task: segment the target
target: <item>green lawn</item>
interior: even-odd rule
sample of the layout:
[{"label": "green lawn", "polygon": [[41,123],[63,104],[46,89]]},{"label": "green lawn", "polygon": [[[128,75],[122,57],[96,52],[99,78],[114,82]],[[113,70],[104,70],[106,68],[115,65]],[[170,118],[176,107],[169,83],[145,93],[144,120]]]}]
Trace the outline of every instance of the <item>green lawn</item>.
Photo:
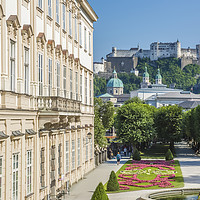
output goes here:
[{"label": "green lawn", "polygon": [[[180,188],[184,186],[184,183],[181,170],[180,167],[179,161],[175,160],[174,166],[175,168],[176,173],[175,176],[175,181],[171,182],[174,187],[171,188]],[[154,186],[146,188],[137,187],[133,186],[127,186],[131,189],[127,190],[122,190],[114,192],[112,193],[121,192],[133,191],[140,190],[158,189],[166,189],[158,186]],[[141,180],[151,180],[155,179],[157,175],[153,174],[148,175],[146,174],[140,174],[136,177],[139,178]],[[129,161],[121,167],[117,172],[116,174],[119,179],[118,175],[119,175],[121,171],[124,171],[128,164],[131,164],[131,161]],[[147,168],[143,169],[145,170],[149,170],[148,169],[154,170],[158,168],[149,167]],[[142,185],[147,185],[150,183],[139,183]],[[105,191],[107,188],[107,182],[105,185]],[[108,192],[108,191],[106,192],[111,193],[113,192]]]},{"label": "green lawn", "polygon": [[[157,145],[153,145],[151,149],[146,150],[143,152],[142,153],[142,160],[149,159],[151,159],[164,160],[165,156],[165,154],[167,151],[169,147],[169,145],[167,144],[155,144]],[[175,160],[174,165],[175,170],[171,170],[174,171],[176,171],[175,176],[175,181],[170,182],[174,187],[171,188],[179,188],[184,187],[184,181],[183,179],[181,170],[180,165],[178,160]],[[127,186],[131,189],[127,190],[122,190],[114,192],[114,193],[119,192],[123,192],[139,190],[159,189],[166,189],[158,186],[155,186],[144,188],[132,186]],[[137,177],[138,179],[143,180],[151,180],[155,179],[157,175],[154,173],[147,173],[149,174],[144,173],[142,174],[138,174]],[[131,164],[131,160],[130,160],[125,164],[116,172],[117,178],[121,171],[124,171],[128,164]],[[148,167],[143,170],[146,170],[150,169],[153,171],[157,169],[157,168],[152,167]],[[141,183],[139,184],[146,185],[144,184],[148,185],[150,183]],[[104,187],[105,187],[105,191],[107,188],[107,182]],[[113,192],[108,192],[108,191],[106,192],[111,193]]]},{"label": "green lawn", "polygon": [[141,153],[141,158],[144,159],[165,159],[165,155],[167,151],[169,148],[169,144],[160,144],[156,143],[158,144],[153,144],[151,148],[149,149],[147,149],[142,152]]}]

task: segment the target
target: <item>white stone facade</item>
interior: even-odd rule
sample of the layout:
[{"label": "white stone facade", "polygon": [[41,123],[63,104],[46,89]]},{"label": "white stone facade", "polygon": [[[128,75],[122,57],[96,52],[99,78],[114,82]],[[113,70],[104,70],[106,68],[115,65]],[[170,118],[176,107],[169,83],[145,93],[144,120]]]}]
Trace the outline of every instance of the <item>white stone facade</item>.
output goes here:
[{"label": "white stone facade", "polygon": [[[0,76],[0,170],[0,199],[29,200],[56,198],[70,185],[82,178],[88,172],[94,168],[94,121],[93,98],[93,24],[98,18],[94,11],[86,0],[21,0],[17,1],[9,0],[0,0],[0,7]],[[88,132],[92,134],[89,140]]]}]

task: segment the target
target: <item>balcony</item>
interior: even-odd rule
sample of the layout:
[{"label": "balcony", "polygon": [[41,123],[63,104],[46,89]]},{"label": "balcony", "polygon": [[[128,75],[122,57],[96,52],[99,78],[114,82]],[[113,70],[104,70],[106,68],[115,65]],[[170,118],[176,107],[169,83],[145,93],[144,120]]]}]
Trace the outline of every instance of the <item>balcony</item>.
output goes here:
[{"label": "balcony", "polygon": [[69,112],[73,112],[78,113],[76,112],[81,112],[81,102],[70,99],[59,97],[49,97],[39,96],[37,99],[37,106],[39,110],[46,111],[52,111]]}]

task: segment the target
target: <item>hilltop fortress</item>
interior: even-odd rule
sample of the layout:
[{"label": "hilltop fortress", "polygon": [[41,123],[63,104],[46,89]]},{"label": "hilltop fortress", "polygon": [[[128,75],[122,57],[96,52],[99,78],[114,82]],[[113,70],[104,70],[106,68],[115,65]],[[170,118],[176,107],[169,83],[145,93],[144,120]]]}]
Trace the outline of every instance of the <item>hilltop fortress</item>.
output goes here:
[{"label": "hilltop fortress", "polygon": [[160,58],[166,58],[170,57],[179,58],[181,59],[181,68],[183,69],[186,65],[191,64],[196,64],[200,65],[200,44],[197,44],[195,49],[189,48],[191,47],[185,48],[181,48],[181,43],[177,40],[176,42],[170,43],[155,42],[150,45],[150,49],[148,50],[144,50],[139,47],[135,48],[131,48],[130,50],[119,50],[115,47],[112,48],[112,52],[106,55],[106,59],[102,58],[101,62],[94,62],[94,73],[99,73],[99,75],[104,74],[104,76],[109,76],[112,72],[115,66],[116,70],[119,72],[132,72],[138,75],[138,72],[136,68],[138,63],[138,58],[150,58],[151,61],[157,60]]}]

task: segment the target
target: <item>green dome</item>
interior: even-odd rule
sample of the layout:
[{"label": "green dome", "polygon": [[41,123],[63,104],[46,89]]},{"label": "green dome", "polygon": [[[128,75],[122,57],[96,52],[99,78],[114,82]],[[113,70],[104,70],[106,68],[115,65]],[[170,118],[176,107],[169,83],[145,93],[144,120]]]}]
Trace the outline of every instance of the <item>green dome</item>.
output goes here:
[{"label": "green dome", "polygon": [[162,79],[162,77],[160,73],[160,70],[158,68],[158,72],[156,76],[156,79]]},{"label": "green dome", "polygon": [[123,88],[123,82],[119,79],[117,78],[113,78],[109,80],[107,84],[107,87],[116,88]]},{"label": "green dome", "polygon": [[149,77],[149,73],[147,71],[147,67],[145,65],[145,71],[143,75],[143,77]]}]

